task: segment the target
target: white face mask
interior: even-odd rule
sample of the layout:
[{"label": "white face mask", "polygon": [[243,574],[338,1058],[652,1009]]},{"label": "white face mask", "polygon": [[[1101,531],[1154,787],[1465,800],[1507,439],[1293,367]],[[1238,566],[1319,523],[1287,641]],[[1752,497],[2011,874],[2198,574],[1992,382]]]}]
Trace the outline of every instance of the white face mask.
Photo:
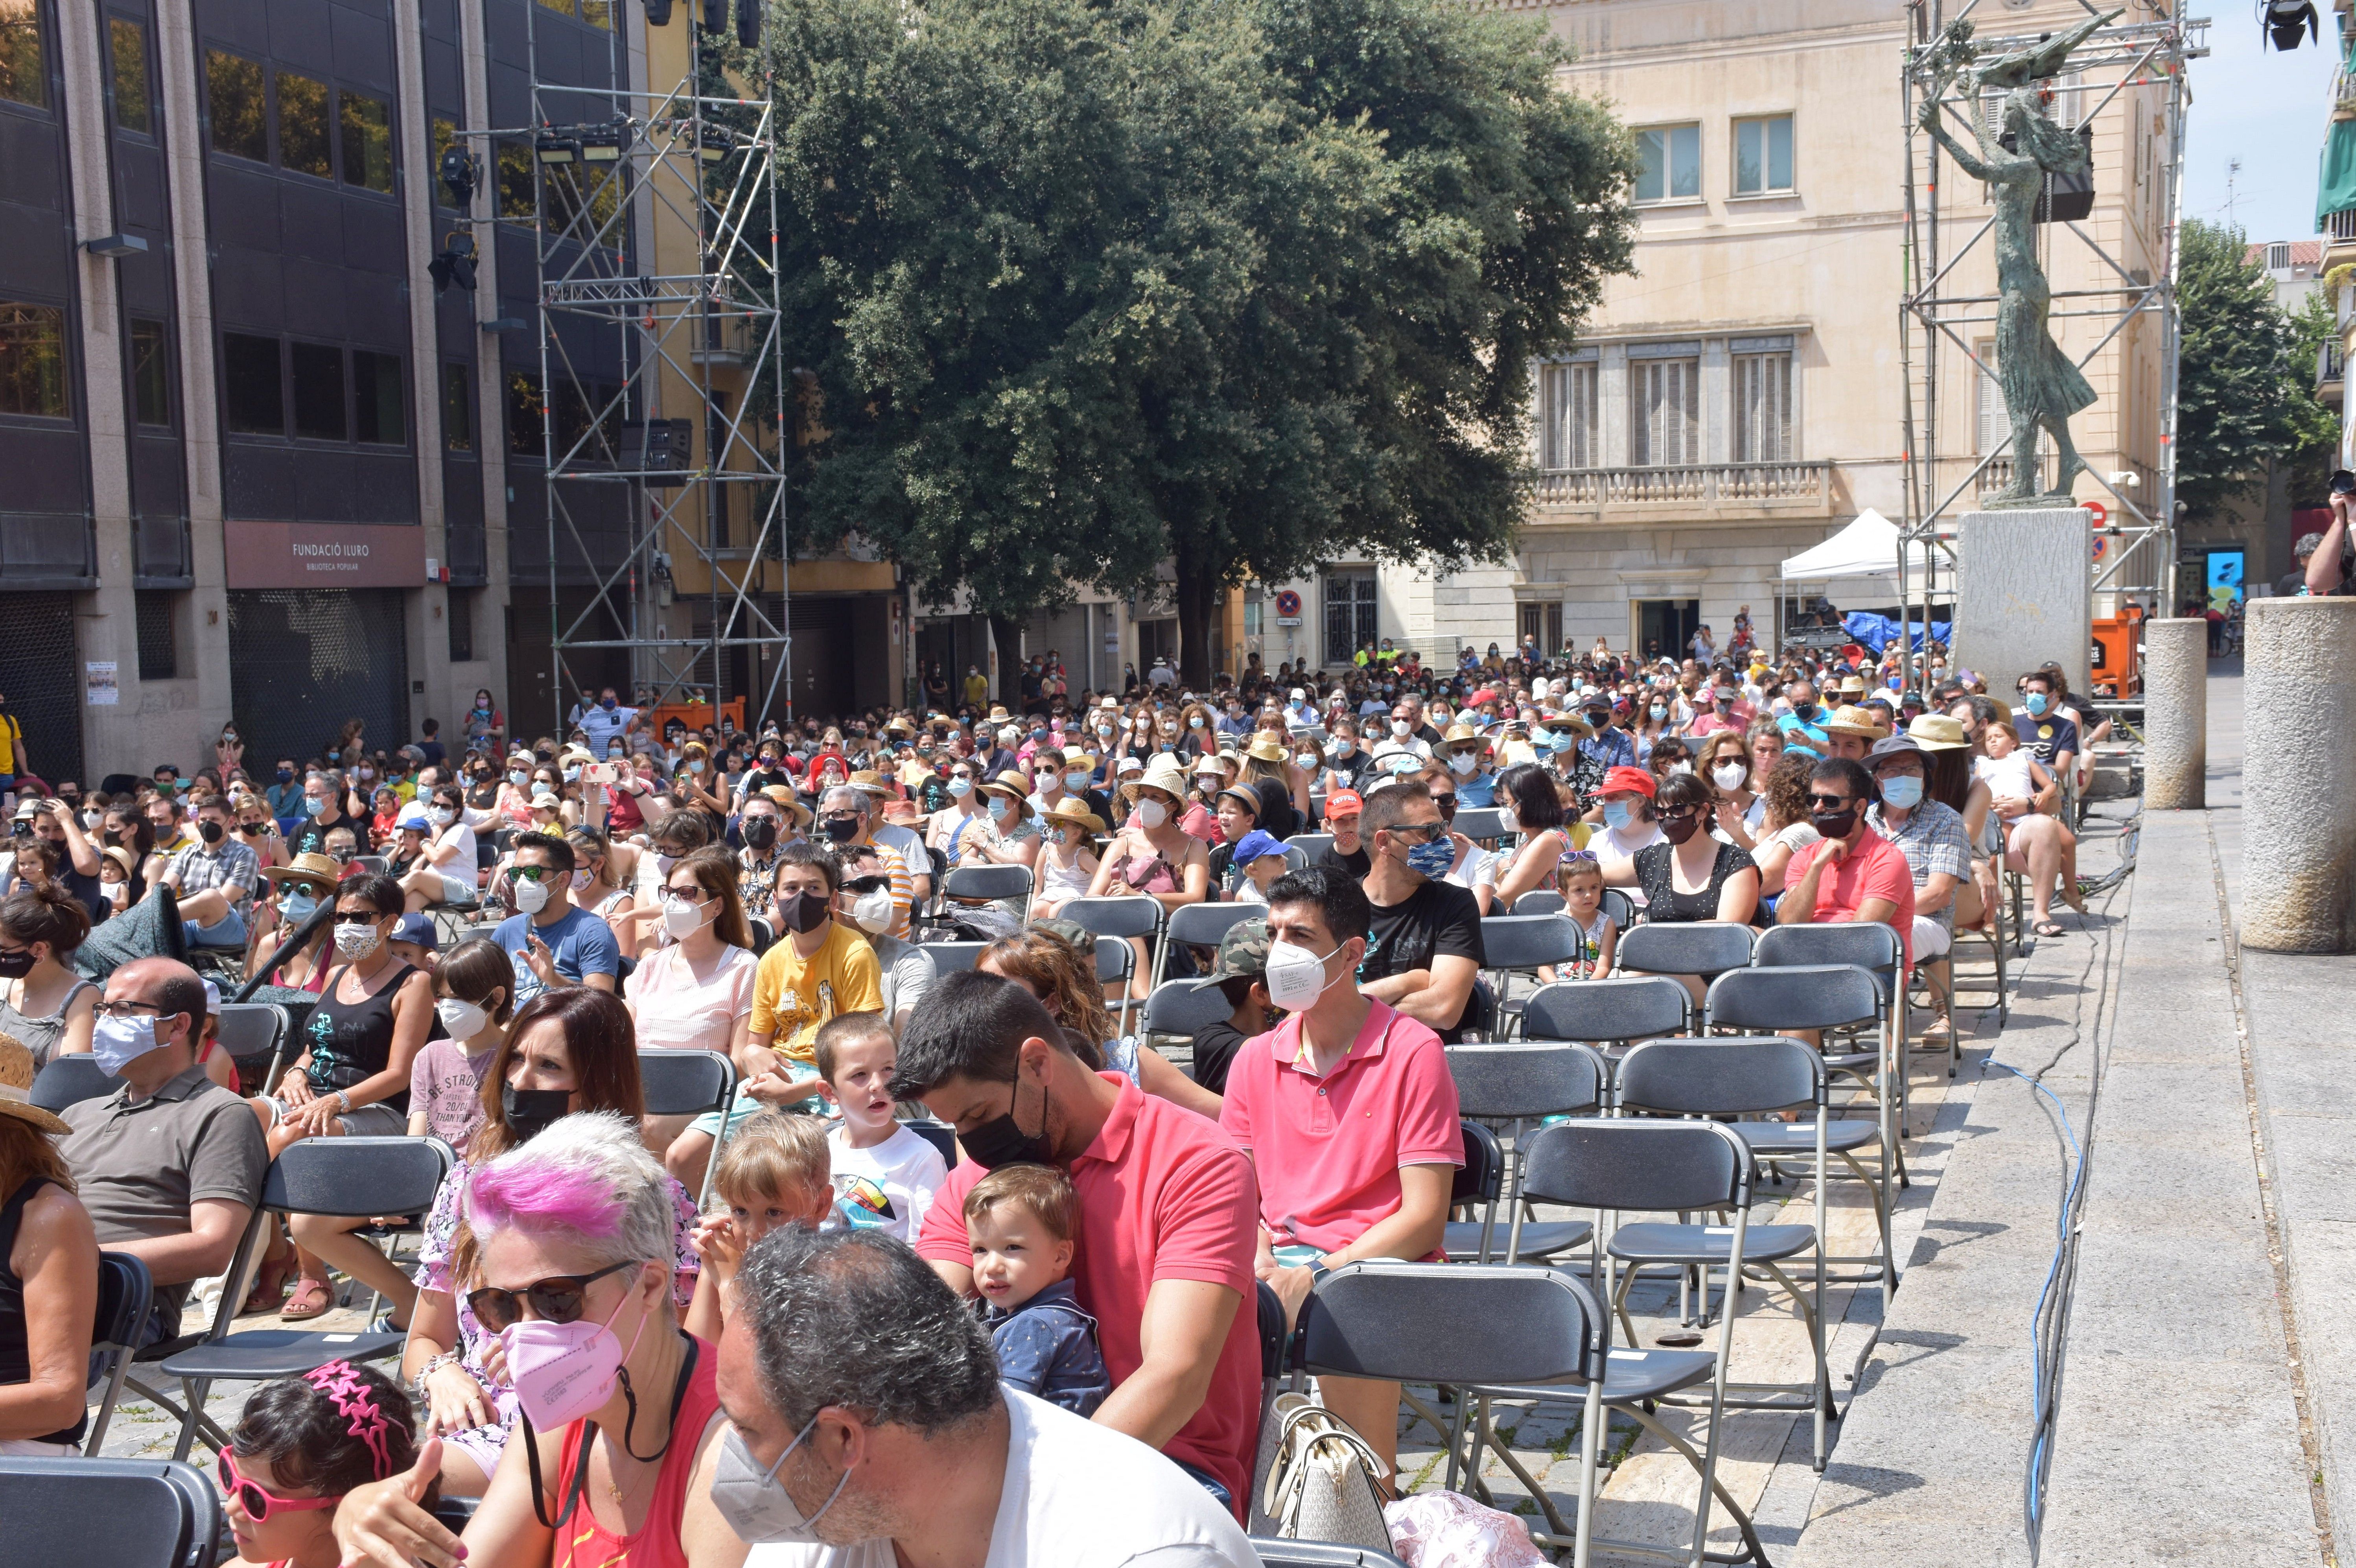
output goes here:
[{"label": "white face mask", "polygon": [[524,914],[536,914],[545,908],[551,896],[551,890],[544,883],[519,878],[512,883],[516,908]]},{"label": "white face mask", "polygon": [[483,1006],[454,997],[443,997],[435,1003],[436,1015],[446,1034],[455,1040],[467,1040],[481,1033],[488,1024],[489,1015]]},{"label": "white face mask", "polygon": [[1511,804],[1500,804],[1498,808],[1500,828],[1506,832],[1515,832],[1519,831],[1518,817]]},{"label": "white face mask", "polygon": [[1679,761],[1670,765],[1669,771],[1670,775],[1686,774],[1690,774],[1692,770],[1691,763]]},{"label": "white face mask", "polygon": [[1451,771],[1460,776],[1470,776],[1478,767],[1478,756],[1469,753],[1451,754],[1449,759]]},{"label": "white face mask", "polygon": [[1134,818],[1140,826],[1149,831],[1159,828],[1167,821],[1168,808],[1159,800],[1146,800],[1139,802],[1133,813]]},{"label": "white face mask", "polygon": [[429,821],[437,827],[447,827],[455,818],[455,811],[447,808],[437,808],[428,812]]},{"label": "white face mask", "polygon": [[338,923],[335,929],[335,946],[339,956],[348,961],[358,961],[371,956],[383,942],[383,935],[371,925],[361,926]]},{"label": "white face mask", "polygon": [[1724,764],[1712,769],[1712,779],[1720,789],[1730,791],[1741,786],[1746,777],[1747,770],[1741,764]]},{"label": "white face mask", "polygon": [[1306,949],[1284,942],[1275,942],[1270,945],[1266,961],[1265,982],[1273,1004],[1287,1012],[1301,1012],[1313,1005],[1330,986],[1323,966],[1341,947],[1322,957]]},{"label": "white face mask", "polygon": [[1407,720],[1394,718],[1390,725],[1391,732],[1395,737],[1405,738],[1410,732],[1411,726]]},{"label": "white face mask", "polygon": [[852,905],[851,918],[861,929],[872,935],[884,931],[892,922],[894,905],[889,886],[876,888],[857,897]]},{"label": "white face mask", "polygon": [[664,927],[668,934],[675,940],[682,940],[691,935],[705,923],[706,916],[701,907],[685,899],[665,897],[662,905]]}]

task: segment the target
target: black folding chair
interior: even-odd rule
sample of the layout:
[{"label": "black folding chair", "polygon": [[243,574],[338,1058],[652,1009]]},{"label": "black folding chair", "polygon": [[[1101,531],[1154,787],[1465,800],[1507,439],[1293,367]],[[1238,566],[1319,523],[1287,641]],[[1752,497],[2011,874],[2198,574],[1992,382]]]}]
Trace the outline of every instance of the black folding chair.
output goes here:
[{"label": "black folding chair", "polygon": [[187,1402],[184,1410],[134,1378],[128,1380],[136,1391],[182,1418],[174,1457],[185,1460],[200,1428],[212,1442],[228,1441],[203,1409],[213,1382],[258,1381],[301,1375],[332,1359],[374,1359],[400,1353],[404,1332],[327,1333],[279,1328],[232,1333],[273,1214],[316,1214],[345,1218],[424,1214],[455,1160],[449,1146],[434,1138],[342,1136],[303,1140],[288,1147],[268,1167],[258,1208],[229,1270],[212,1327],[192,1342],[184,1338],[153,1348],[137,1359],[182,1382]]},{"label": "black folding chair", "polygon": [[250,1070],[265,1091],[276,1083],[283,1058],[283,1043],[287,1037],[285,1015],[277,1005],[267,1003],[224,1003],[219,1015],[217,1041],[238,1066],[241,1082]]},{"label": "black folding chair", "polygon": [[987,941],[936,941],[920,944],[920,949],[933,959],[936,976],[973,970],[980,953],[988,945]]},{"label": "black folding chair", "polygon": [[1021,926],[1029,929],[1034,879],[1031,868],[1021,865],[981,864],[959,866],[948,871],[942,884],[943,897],[952,901],[1017,901],[1022,911]]},{"label": "black folding chair", "polygon": [[1514,901],[1510,913],[1515,916],[1561,915],[1567,907],[1567,901],[1561,893],[1547,889],[1534,889],[1522,895]]},{"label": "black folding chair", "polygon": [[1624,934],[1640,923],[1641,911],[1627,892],[1620,888],[1612,887],[1604,889],[1601,902],[1601,912],[1611,916],[1616,929]]},{"label": "black folding chair", "polygon": [[1333,845],[1334,835],[1329,832],[1304,832],[1295,833],[1284,842],[1289,852],[1297,849],[1303,857],[1303,864],[1312,863],[1321,853]]},{"label": "black folding chair", "polygon": [[8,1561],[28,1564],[73,1564],[75,1568],[211,1568],[223,1525],[220,1497],[209,1477],[187,1463],[73,1456],[38,1458],[0,1455],[0,1520],[6,1520]]},{"label": "black folding chair", "polygon": [[941,1154],[946,1167],[954,1168],[958,1162],[958,1153],[954,1130],[946,1123],[928,1119],[908,1121],[902,1124],[911,1132],[932,1144]]},{"label": "black folding chair", "polygon": [[1908,1101],[1906,1072],[1905,953],[1901,936],[1892,927],[1876,922],[1847,922],[1826,924],[1810,923],[1772,926],[1761,935],[1753,961],[1755,968],[1775,968],[1836,964],[1856,965],[1870,973],[1881,996],[1884,1047],[1895,1072],[1901,1131]]},{"label": "black folding chair", "polygon": [[1648,974],[1697,976],[1705,985],[1719,973],[1751,964],[1755,934],[1751,927],[1715,921],[1646,923],[1625,931],[1618,941],[1615,962],[1619,971]]},{"label": "black folding chair", "polygon": [[1543,987],[1525,1000],[1522,1037],[1526,1041],[1576,1041],[1596,1046],[1610,1066],[1637,1039],[1693,1033],[1694,1006],[1691,995],[1681,983],[1665,976],[1638,976],[1611,979],[1558,983]]},{"label": "black folding chair", "polygon": [[[1703,1006],[1706,1030],[1750,1035],[1800,1030],[1815,1031],[1827,1071],[1854,1081],[1876,1101],[1882,1130],[1885,1166],[1894,1169],[1899,1187],[1909,1186],[1900,1138],[1904,1108],[1902,1058],[1892,1057],[1889,1020],[1895,986],[1884,984],[1869,971],[1849,963],[1801,966],[1762,966],[1729,972],[1712,983]],[[1874,1032],[1872,1050],[1837,1049],[1835,1035],[1867,1027]],[[1887,1201],[1887,1177],[1881,1187]]]},{"label": "black folding chair", "polygon": [[1501,809],[1494,807],[1460,807],[1450,824],[1451,829],[1488,847],[1504,835]]},{"label": "black folding chair", "polygon": [[727,1138],[736,1102],[736,1074],[734,1061],[723,1053],[705,1050],[659,1049],[640,1051],[637,1058],[646,1112],[649,1116],[700,1115],[715,1112],[721,1114],[721,1130],[713,1139],[698,1197],[699,1206],[708,1198],[711,1181]]},{"label": "black folding chair", "polygon": [[1168,913],[1165,924],[1165,940],[1170,943],[1215,948],[1233,926],[1248,918],[1266,918],[1266,907],[1261,905],[1226,902],[1188,905]]},{"label": "black folding chair", "polygon": [[[1469,1128],[1487,1122],[1505,1124],[1516,1153],[1510,1165],[1501,1165],[1497,1188],[1482,1195],[1485,1208],[1479,1220],[1452,1222],[1447,1228],[1444,1244],[1451,1261],[1513,1262],[1551,1257],[1585,1244],[1594,1230],[1586,1221],[1537,1221],[1526,1219],[1518,1157],[1527,1129],[1543,1117],[1595,1111],[1603,1101],[1610,1072],[1601,1054],[1584,1046],[1550,1043],[1471,1043],[1447,1048],[1447,1060]],[[1500,1204],[1510,1204],[1502,1250],[1497,1247]],[[1467,1132],[1467,1159],[1472,1159],[1472,1139]]]},{"label": "black folding chair", "polygon": [[122,1079],[108,1075],[98,1066],[95,1057],[86,1052],[56,1057],[39,1071],[28,1094],[32,1103],[56,1114],[80,1101],[111,1095],[124,1086]]},{"label": "black folding chair", "polygon": [[1162,982],[1145,1000],[1139,1028],[1146,1046],[1156,1046],[1158,1041],[1182,1039],[1190,1043],[1199,1029],[1228,1018],[1233,1009],[1220,988],[1186,979]]},{"label": "black folding chair", "polygon": [[100,1252],[99,1292],[92,1335],[92,1350],[99,1358],[100,1373],[93,1385],[103,1387],[86,1434],[83,1454],[93,1458],[99,1455],[130,1365],[152,1314],[153,1279],[144,1261],[124,1252]]},{"label": "black folding chair", "polygon": [[1584,935],[1574,922],[1557,915],[1515,915],[1483,917],[1480,923],[1485,972],[1493,977],[1497,1026],[1492,1037],[1511,1037],[1513,1018],[1525,1005],[1510,997],[1510,978],[1517,973],[1534,976],[1539,969],[1567,964],[1579,958],[1585,946]]},{"label": "black folding chair", "polygon": [[[1161,902],[1151,895],[1071,898],[1059,908],[1057,918],[1076,924],[1097,938],[1099,979],[1129,981],[1134,974],[1134,950],[1127,950],[1130,938],[1146,940],[1151,955],[1151,983],[1159,985],[1166,972],[1169,943],[1160,939],[1167,918]],[[1105,948],[1115,944],[1130,951],[1119,975],[1108,975]],[[1134,987],[1124,984],[1119,1024],[1121,1033],[1127,1034],[1133,1000],[1128,993]]]},{"label": "black folding chair", "polygon": [[1401,1560],[1377,1549],[1255,1535],[1248,1541],[1263,1568],[1406,1568]]}]

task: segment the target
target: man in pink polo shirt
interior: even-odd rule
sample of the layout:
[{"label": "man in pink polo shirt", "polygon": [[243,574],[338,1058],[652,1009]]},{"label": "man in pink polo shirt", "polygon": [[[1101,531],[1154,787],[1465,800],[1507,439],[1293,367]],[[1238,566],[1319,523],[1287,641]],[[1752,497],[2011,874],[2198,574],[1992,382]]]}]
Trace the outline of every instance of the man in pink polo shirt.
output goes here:
[{"label": "man in pink polo shirt", "polygon": [[990,1167],[1027,1161],[1066,1167],[1079,1198],[1073,1280],[1080,1306],[1096,1318],[1099,1346],[1115,1387],[1092,1418],[1162,1450],[1241,1517],[1257,1443],[1260,1371],[1254,1273],[1256,1197],[1250,1161],[1211,1121],[1166,1101],[1146,1096],[1119,1073],[1094,1073],[1071,1051],[1061,1028],[1022,984],[967,972],[940,978],[916,1009],[902,1036],[889,1090],[900,1101],[918,1101],[956,1130],[966,1156],[950,1172],[924,1219],[915,1249],[960,1294],[973,1294],[971,1250],[963,1217],[964,1197]]},{"label": "man in pink polo shirt", "polygon": [[[1269,888],[1267,983],[1272,1002],[1291,1015],[1274,1030],[1244,1042],[1230,1067],[1220,1124],[1252,1157],[1260,1195],[1256,1267],[1284,1301],[1290,1319],[1325,1272],[1349,1262],[1381,1258],[1444,1261],[1442,1242],[1452,1175],[1463,1157],[1458,1097],[1440,1039],[1430,1027],[1359,992],[1352,976],[1368,944],[1372,908],[1359,883],[1339,869],[1316,865],[1282,877]],[[1320,1380],[1325,1403],[1363,1435],[1387,1466],[1395,1465],[1399,1389],[1393,1382],[1331,1378]]]},{"label": "man in pink polo shirt", "polygon": [[1872,922],[1890,925],[1899,934],[1910,972],[1915,893],[1912,871],[1902,851],[1868,827],[1865,811],[1877,797],[1872,780],[1863,765],[1850,758],[1832,757],[1818,762],[1810,769],[1809,789],[1812,824],[1822,839],[1794,853],[1785,874],[1785,889],[1775,908],[1778,924]]}]

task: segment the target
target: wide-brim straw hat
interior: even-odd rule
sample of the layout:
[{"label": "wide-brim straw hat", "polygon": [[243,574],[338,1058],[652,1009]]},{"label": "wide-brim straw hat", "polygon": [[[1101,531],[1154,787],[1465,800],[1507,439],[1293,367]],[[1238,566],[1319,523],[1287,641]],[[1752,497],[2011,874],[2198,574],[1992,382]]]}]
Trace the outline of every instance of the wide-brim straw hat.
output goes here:
[{"label": "wide-brim straw hat", "polygon": [[52,1112],[31,1103],[30,1091],[37,1071],[32,1053],[23,1043],[10,1036],[0,1034],[0,1113],[26,1122],[47,1134],[60,1135],[71,1130],[66,1122]]},{"label": "wide-brim straw hat", "polygon": [[326,854],[315,852],[296,855],[288,866],[262,868],[260,875],[275,886],[291,881],[309,886],[321,893],[333,892],[340,884],[341,868]]},{"label": "wide-brim straw hat", "polygon": [[1869,711],[1861,706],[1843,705],[1820,725],[1828,734],[1837,734],[1877,740],[1890,734],[1890,727],[1879,723]]},{"label": "wide-brim straw hat", "polygon": [[1077,824],[1092,834],[1107,832],[1107,824],[1077,797],[1068,795],[1041,815],[1042,822],[1049,824],[1063,822]]},{"label": "wide-brim straw hat", "polygon": [[1187,776],[1170,754],[1163,753],[1156,756],[1147,766],[1142,777],[1120,784],[1119,792],[1123,802],[1133,805],[1138,790],[1143,788],[1152,788],[1167,793],[1173,802],[1183,803],[1189,789]]},{"label": "wide-brim straw hat", "polygon": [[1944,714],[1923,714],[1912,720],[1905,733],[1926,752],[1965,748],[1969,743],[1960,722]]},{"label": "wide-brim straw hat", "polygon": [[1262,731],[1257,734],[1245,753],[1248,757],[1262,761],[1281,763],[1288,760],[1290,753],[1286,744],[1269,732]]}]

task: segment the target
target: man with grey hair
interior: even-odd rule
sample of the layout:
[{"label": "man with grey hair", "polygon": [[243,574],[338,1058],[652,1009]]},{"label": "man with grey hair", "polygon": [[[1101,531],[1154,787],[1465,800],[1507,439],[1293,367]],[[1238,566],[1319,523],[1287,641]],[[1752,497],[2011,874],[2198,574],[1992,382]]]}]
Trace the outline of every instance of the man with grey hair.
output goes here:
[{"label": "man with grey hair", "polygon": [[2276,583],[2272,593],[2278,597],[2298,597],[2307,588],[2307,575],[2310,561],[2322,542],[2323,534],[2319,532],[2309,532],[2299,536],[2293,546],[2295,564],[2293,569]]},{"label": "man with grey hair", "polygon": [[712,1504],[753,1548],[746,1568],[893,1568],[899,1563],[979,1563],[989,1568],[1050,1563],[1060,1568],[1249,1568],[1259,1561],[1234,1520],[1173,1463],[1139,1441],[1000,1384],[990,1338],[945,1283],[903,1243],[877,1230],[819,1232],[787,1225],[755,1245],[739,1272],[718,1355],[718,1396],[731,1424],[711,1489]]},{"label": "man with grey hair", "polygon": [[882,858],[891,888],[894,914],[885,930],[905,941],[910,937],[909,909],[918,897],[912,867],[902,852],[878,843],[873,837],[873,804],[871,796],[857,785],[842,784],[828,789],[820,797],[818,813],[819,842],[831,843],[841,855],[861,848],[873,848]]}]

